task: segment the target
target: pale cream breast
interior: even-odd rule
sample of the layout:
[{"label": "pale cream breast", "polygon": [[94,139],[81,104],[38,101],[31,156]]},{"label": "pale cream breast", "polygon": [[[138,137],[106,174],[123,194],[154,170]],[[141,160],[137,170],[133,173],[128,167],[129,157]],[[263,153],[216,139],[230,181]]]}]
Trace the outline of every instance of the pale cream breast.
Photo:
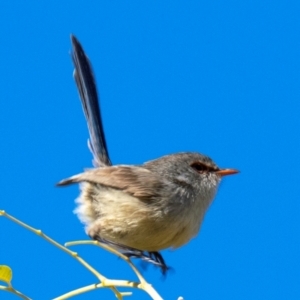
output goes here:
[{"label": "pale cream breast", "polygon": [[[141,250],[156,251],[171,247],[176,248],[189,241],[192,236],[191,228],[180,222],[181,215],[178,215],[178,220],[174,220],[174,216],[171,218],[165,215],[162,207],[150,204],[114,188],[106,187],[89,183],[81,184],[82,192],[77,201],[78,206],[75,211],[81,221],[85,224],[86,232],[91,235],[98,235],[107,240]],[[163,203],[167,201],[162,199],[159,203]]]}]

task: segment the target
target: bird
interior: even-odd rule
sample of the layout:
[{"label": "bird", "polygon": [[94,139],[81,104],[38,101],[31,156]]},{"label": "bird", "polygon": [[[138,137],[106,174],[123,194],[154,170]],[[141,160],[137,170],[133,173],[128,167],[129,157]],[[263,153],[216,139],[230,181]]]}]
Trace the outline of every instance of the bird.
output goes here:
[{"label": "bird", "polygon": [[225,176],[239,173],[236,169],[220,169],[213,160],[207,156],[196,152],[182,152],[163,156],[140,165],[113,165],[109,156],[102,120],[95,78],[90,61],[78,39],[71,34],[72,58],[75,70],[73,74],[79,93],[89,132],[88,145],[93,156],[93,163],[94,167],[58,182],[57,186],[64,186],[79,183],[81,192],[76,201],[77,205],[75,212],[85,227],[85,231],[90,238],[110,245],[129,257],[138,258],[157,266],[165,273],[169,269],[160,251],[171,248],[176,249],[186,244],[198,234],[205,213],[215,197],[221,179]]}]

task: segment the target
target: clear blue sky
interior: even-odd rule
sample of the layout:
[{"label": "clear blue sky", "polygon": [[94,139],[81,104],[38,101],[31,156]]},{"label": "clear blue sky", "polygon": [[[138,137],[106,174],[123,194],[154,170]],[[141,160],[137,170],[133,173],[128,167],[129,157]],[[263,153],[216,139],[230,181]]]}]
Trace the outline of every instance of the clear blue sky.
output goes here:
[{"label": "clear blue sky", "polygon": [[[40,229],[61,243],[86,238],[83,227],[72,212],[75,206],[74,201],[78,194],[78,186],[61,189],[54,186],[57,181],[91,166],[91,155],[86,146],[88,133],[72,74],[73,68],[70,57],[70,33],[76,34],[94,64],[110,156],[115,164],[138,164],[162,155],[182,151],[196,151],[209,155],[219,166],[237,168],[242,173],[224,179],[214,202],[206,215],[200,234],[187,245],[175,251],[164,251],[165,261],[175,269],[163,281],[159,271],[151,267],[143,274],[165,299],[176,299],[180,296],[191,299],[300,299],[300,203],[299,199],[300,63],[300,1],[79,1],[19,1],[11,0],[0,3],[1,69],[0,133],[1,143],[1,193],[0,208]],[[14,272],[14,286],[34,299],[50,299],[70,290],[96,282],[94,278],[74,260],[31,233],[5,219],[0,218],[0,264],[10,265]],[[91,246],[73,247],[105,275],[118,279],[134,278],[126,265],[115,257]],[[110,292],[100,290],[78,297],[78,299],[115,299]],[[131,299],[150,299],[141,292],[136,291]],[[17,299],[7,293],[0,293],[0,299]]]}]

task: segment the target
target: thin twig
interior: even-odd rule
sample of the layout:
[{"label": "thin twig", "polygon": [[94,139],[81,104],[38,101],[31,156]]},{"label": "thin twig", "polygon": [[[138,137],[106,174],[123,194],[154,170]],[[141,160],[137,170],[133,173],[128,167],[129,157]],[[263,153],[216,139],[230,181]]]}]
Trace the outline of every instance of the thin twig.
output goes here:
[{"label": "thin twig", "polygon": [[8,287],[0,285],[0,290],[4,291],[9,292],[16,295],[25,300],[30,300],[32,299],[28,297],[22,293],[14,289],[12,286],[8,286]]},{"label": "thin twig", "polygon": [[[141,283],[129,282],[135,287],[139,289],[141,289],[148,293],[153,299],[158,300],[163,300],[160,296],[152,286],[151,284],[147,283],[143,276],[141,274],[135,266],[128,257],[119,252],[113,248],[105,244],[101,243],[97,241],[92,241],[85,240],[81,241],[74,241],[65,243],[65,246],[82,245],[84,244],[95,245],[104,249],[114,254],[122,259],[127,262],[137,276],[140,282]],[[119,283],[118,284],[114,284],[119,287],[123,284]],[[108,281],[105,283],[108,284]]]},{"label": "thin twig", "polygon": [[[78,261],[97,278],[100,282],[104,283],[107,279],[106,277],[102,275],[90,265],[82,258],[75,252],[71,251],[67,248],[57,242],[46,235],[40,230],[32,227],[12,216],[7,213],[3,210],[0,210],[0,216],[3,216],[30,231],[36,234],[55,246],[61,250],[65,252]],[[110,287],[110,288],[113,292],[117,298],[118,300],[122,300],[123,298],[119,291],[114,287]]]},{"label": "thin twig", "polygon": [[[63,300],[68,299],[74,296],[76,296],[83,293],[92,291],[93,290],[101,288],[107,288],[107,286],[105,286],[101,283],[97,283],[99,284],[92,284],[72,291],[65,294],[53,299],[54,300]],[[119,293],[124,297],[124,296],[128,296],[132,295],[132,292],[123,292]]]},{"label": "thin twig", "polygon": [[[124,296],[131,295],[131,292],[119,292],[116,287],[122,287],[135,288],[143,290],[151,296],[153,300],[163,300],[153,287],[147,282],[129,258],[116,250],[112,248],[107,245],[100,243],[96,241],[77,241],[69,242],[65,244],[66,246],[60,244],[46,235],[40,230],[34,228],[28,225],[12,216],[8,214],[4,210],[0,210],[0,215],[5,217],[28,230],[36,234],[66,253],[75,259],[80,263],[95,276],[101,283],[91,285],[74,290],[54,299],[58,300],[67,299],[76,295],[96,289],[101,288],[110,288],[116,296],[118,300],[122,300]],[[66,247],[81,244],[89,244],[98,246],[116,255],[127,262],[134,272],[138,278],[140,282],[136,282],[125,280],[112,280],[107,278],[101,274],[90,265],[82,258],[75,252],[71,251]],[[0,285],[1,290],[10,291],[12,290],[21,297],[22,293],[18,292],[11,287],[3,287],[6,289],[2,289]],[[26,300],[31,298],[24,296]]]}]

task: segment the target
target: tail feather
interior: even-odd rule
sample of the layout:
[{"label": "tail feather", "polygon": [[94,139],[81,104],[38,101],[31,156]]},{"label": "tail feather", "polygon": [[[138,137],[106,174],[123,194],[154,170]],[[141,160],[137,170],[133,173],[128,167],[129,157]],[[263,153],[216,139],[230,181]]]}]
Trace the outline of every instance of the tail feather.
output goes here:
[{"label": "tail feather", "polygon": [[75,175],[75,176],[70,177],[62,180],[57,183],[56,182],[56,186],[66,186],[77,183],[81,181],[79,175]]},{"label": "tail feather", "polygon": [[95,80],[90,62],[81,45],[75,36],[71,35],[72,46],[73,48],[72,53],[72,57],[75,68],[73,75],[78,89],[89,131],[90,137],[89,146],[94,158],[94,165],[97,167],[108,166],[112,165],[109,156],[106,143],[101,116]]}]

